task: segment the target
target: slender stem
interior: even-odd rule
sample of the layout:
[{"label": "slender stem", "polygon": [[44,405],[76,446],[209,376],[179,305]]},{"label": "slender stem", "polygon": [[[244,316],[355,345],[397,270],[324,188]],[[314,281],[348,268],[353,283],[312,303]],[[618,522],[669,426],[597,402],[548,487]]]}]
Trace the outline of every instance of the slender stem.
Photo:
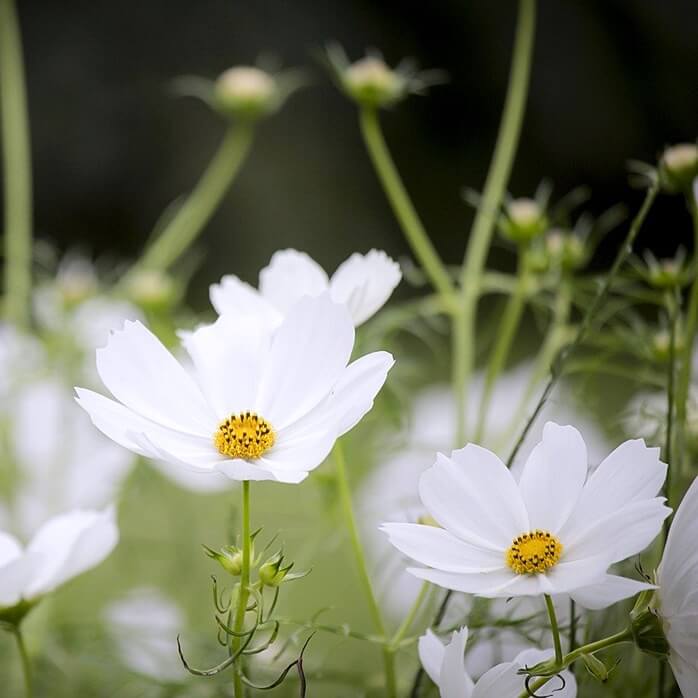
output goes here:
[{"label": "slender stem", "polygon": [[[632,641],[632,630],[627,628],[620,632],[603,639],[582,646],[570,652],[561,658],[561,662],[556,662],[556,669],[559,672],[565,669],[584,654],[592,654],[598,651],[606,649],[619,644]],[[523,691],[518,698],[528,698],[552,679],[552,676],[543,676],[538,679],[530,683],[528,690]]]},{"label": "slender stem", "polygon": [[20,28],[14,0],[0,0],[0,119],[2,123],[2,141],[4,177],[5,286],[4,313],[6,320],[25,327],[29,321],[31,284],[32,244],[32,170],[27,102]]},{"label": "slender stem", "polygon": [[485,375],[483,391],[478,412],[478,418],[474,441],[480,443],[483,439],[487,416],[494,387],[497,379],[503,370],[510,352],[524,310],[529,283],[529,267],[525,248],[520,247],[519,254],[517,281],[512,293],[509,298],[501,319],[497,333],[497,338],[493,347]]},{"label": "slender stem", "polygon": [[[577,611],[576,602],[572,599],[570,599],[569,604],[570,621],[569,628],[569,645],[568,650],[571,651],[575,650],[577,645]],[[570,667],[573,674],[574,672],[574,667]]]},{"label": "slender stem", "polygon": [[143,269],[166,270],[185,252],[205,226],[220,203],[243,163],[252,143],[254,131],[252,125],[241,123],[229,127],[217,151],[192,192],[181,205],[166,226],[148,246],[139,262],[126,274],[126,280],[137,270]]},{"label": "slender stem", "polygon": [[404,636],[409,630],[416,618],[431,588],[430,582],[424,582],[421,587],[419,592],[416,598],[406,616],[394,635],[390,642],[390,646],[394,648],[398,647]]},{"label": "slender stem", "polygon": [[385,142],[376,110],[370,107],[362,107],[360,114],[360,125],[364,141],[375,170],[380,180],[387,198],[413,252],[436,290],[446,299],[452,297],[454,285],[443,263],[435,249],[408,195]]},{"label": "slender stem", "polygon": [[21,662],[25,688],[25,694],[26,698],[33,698],[33,686],[31,664],[24,640],[20,625],[13,625],[10,632],[14,635],[19,653]]},{"label": "slender stem", "polygon": [[386,695],[390,698],[396,698],[397,694],[394,653],[388,645],[385,626],[380,608],[377,602],[368,570],[368,566],[360,539],[352,502],[351,492],[347,476],[343,449],[338,441],[334,448],[339,494],[346,526],[349,536],[362,589],[365,596],[376,632],[384,638],[383,657],[386,686]]},{"label": "slender stem", "polygon": [[[234,631],[241,634],[244,628],[246,609],[249,596],[251,553],[250,499],[250,482],[246,480],[242,482],[242,565],[236,609]],[[234,664],[234,692],[235,698],[243,698],[245,689],[242,680],[242,656]],[[232,653],[234,654],[238,651],[242,638],[234,636],[232,640]]]},{"label": "slender stem", "polygon": [[549,379],[541,396],[534,410],[521,433],[517,442],[508,460],[509,464],[513,463],[532,426],[551,394],[558,380],[562,374],[562,369],[567,358],[573,354],[583,341],[598,311],[603,305],[622,266],[631,252],[634,242],[645,219],[658,193],[658,182],[654,181],[648,189],[642,205],[632,222],[627,235],[617,254],[613,264],[609,272],[584,316],[573,341],[568,345],[561,347],[552,363]]},{"label": "slender stem", "polygon": [[496,219],[509,179],[520,136],[528,90],[535,32],[536,0],[519,0],[518,18],[506,98],[493,155],[483,192],[482,200],[473,223],[466,252],[461,278],[464,333],[468,339],[463,360],[463,379],[461,387],[466,393],[475,362],[475,334],[477,302],[481,285],[481,279]]},{"label": "slender stem", "polygon": [[465,445],[467,430],[467,397],[466,392],[468,345],[469,341],[467,324],[462,313],[457,312],[451,317],[452,339],[452,389],[454,404],[454,417],[455,421],[454,436],[454,448],[459,448]]},{"label": "slender stem", "polygon": [[[679,307],[680,298],[678,288],[671,294],[667,294],[666,306],[670,329],[669,356],[667,371],[667,412],[664,457],[667,467],[667,474],[664,486],[664,492],[669,504],[674,501],[672,489],[672,464],[674,433],[674,417],[676,406],[675,382],[676,378],[676,336],[678,320],[680,314]],[[663,527],[664,544],[667,540],[669,529],[669,521],[665,519]]]},{"label": "slender stem", "polygon": [[[683,344],[678,369],[676,384],[676,452],[678,456],[678,464],[682,472],[685,461],[685,432],[691,380],[693,349],[698,328],[698,277],[693,281],[690,293],[688,307],[685,318],[685,327],[683,335]],[[693,197],[689,195],[687,201],[693,222],[694,236],[694,264],[698,257],[698,205]]]},{"label": "slender stem", "polygon": [[551,630],[553,637],[555,656],[555,660],[557,664],[561,664],[563,656],[559,628],[555,609],[553,601],[550,595],[544,593],[545,602],[550,622]]}]

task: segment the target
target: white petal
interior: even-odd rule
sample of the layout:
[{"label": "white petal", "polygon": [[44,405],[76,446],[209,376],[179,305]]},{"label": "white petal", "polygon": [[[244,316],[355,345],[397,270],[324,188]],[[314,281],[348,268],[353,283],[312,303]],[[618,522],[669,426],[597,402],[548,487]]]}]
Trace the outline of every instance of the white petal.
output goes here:
[{"label": "white petal", "polygon": [[318,298],[306,298],[299,302],[290,312],[273,338],[267,369],[261,383],[256,409],[278,432],[307,413],[329,394],[347,365],[354,344],[354,329],[345,307],[333,303],[326,294]]},{"label": "white petal", "polygon": [[428,628],[426,633],[419,638],[418,643],[418,653],[421,664],[427,674],[434,684],[439,685],[439,678],[445,650],[445,647],[435,634]]},{"label": "white petal", "polygon": [[416,577],[430,582],[447,589],[493,598],[500,596],[508,596],[506,589],[519,577],[510,570],[504,570],[479,574],[462,574],[422,568],[407,568],[408,572]]},{"label": "white petal", "polygon": [[26,590],[36,572],[42,565],[43,557],[38,553],[26,553],[0,566],[0,609],[12,607],[18,604],[23,598]]},{"label": "white petal", "polygon": [[450,459],[438,453],[436,463],[421,475],[419,487],[420,499],[437,522],[458,537],[473,544],[503,552],[519,534],[529,530],[528,518],[516,484],[510,472],[497,456],[486,449],[469,443],[465,448],[453,452]]},{"label": "white petal", "polygon": [[372,249],[366,256],[356,253],[352,254],[346,261],[341,264],[331,278],[330,287],[333,300],[347,305],[356,326],[363,323],[378,311],[386,302],[401,279],[400,266],[382,251]]},{"label": "white petal", "polygon": [[581,531],[571,530],[560,535],[565,550],[564,554],[566,560],[577,560],[600,554],[608,555],[611,562],[618,562],[639,553],[646,548],[659,533],[664,520],[672,511],[663,504],[663,497],[636,502],[602,518],[595,518],[593,525]]},{"label": "white petal", "polygon": [[211,302],[218,315],[229,314],[235,319],[246,316],[254,317],[263,322],[270,328],[276,328],[281,322],[284,316],[252,286],[243,282],[236,276],[229,275],[223,277],[219,283],[210,286],[209,293]]},{"label": "white petal", "polygon": [[13,536],[5,532],[0,531],[0,567],[1,567],[21,557],[22,553],[22,548],[18,540]]},{"label": "white petal", "polygon": [[440,690],[441,698],[470,698],[473,690],[473,683],[465,670],[464,655],[468,634],[467,626],[453,632],[451,641],[446,645],[438,683]]},{"label": "white petal", "polygon": [[498,665],[486,672],[478,681],[475,686],[472,694],[472,698],[517,698],[524,691],[525,678],[517,673],[521,665],[515,662],[510,662]]},{"label": "white petal", "polygon": [[180,332],[180,337],[195,366],[198,379],[209,402],[213,407],[219,420],[223,420],[233,414],[253,409],[256,403],[259,386],[264,367],[268,360],[271,337],[270,329],[255,318],[225,314],[211,325],[199,327],[195,332]]},{"label": "white petal", "polygon": [[505,561],[502,553],[481,548],[460,540],[447,531],[437,527],[410,523],[386,523],[380,528],[389,535],[390,542],[404,554],[422,564],[448,572],[471,574],[501,570],[505,568]]},{"label": "white petal", "polygon": [[292,249],[276,251],[272,257],[269,265],[260,271],[259,282],[259,289],[264,298],[268,299],[282,314],[287,314],[298,301],[307,296],[318,296],[327,290],[329,283],[327,275],[321,267],[306,254]]},{"label": "white petal", "polygon": [[216,466],[217,470],[225,475],[232,480],[241,481],[245,480],[256,481],[262,481],[267,480],[283,482],[299,482],[307,476],[307,473],[298,473],[292,470],[285,478],[283,473],[280,477],[270,468],[261,463],[254,464],[248,461],[240,459],[227,459],[219,462]]},{"label": "white petal", "polygon": [[28,587],[26,597],[30,599],[51,591],[72,578],[100,564],[111,552],[116,545],[119,537],[114,510],[110,508],[103,512],[89,511],[75,511],[55,517],[41,527],[28,546],[28,553],[40,553],[43,557],[42,563]]},{"label": "white petal", "polygon": [[618,511],[623,506],[645,499],[651,499],[657,496],[666,478],[667,466],[659,458],[659,448],[647,448],[643,440],[637,439],[624,442],[602,461],[598,468],[593,472],[586,483],[578,504],[568,524],[569,527],[582,527],[591,525],[599,518]]},{"label": "white petal", "polygon": [[159,460],[153,460],[151,465],[166,478],[179,487],[192,492],[205,494],[229,491],[233,485],[230,478],[216,470],[195,470],[175,465]]},{"label": "white petal", "polygon": [[576,589],[569,593],[574,601],[580,606],[589,610],[597,610],[605,608],[639,593],[644,590],[655,588],[654,585],[614,575],[607,574],[601,582]]},{"label": "white petal", "polygon": [[184,432],[201,435],[210,435],[212,422],[215,423],[215,417],[196,384],[160,341],[139,322],[126,322],[123,330],[112,334],[106,347],[97,350],[97,366],[101,379],[116,399],[139,414],[165,426]]},{"label": "white petal", "polygon": [[691,666],[684,658],[675,655],[671,655],[669,660],[673,672],[682,694],[683,698],[691,698],[698,695],[698,669],[695,665]]},{"label": "white petal", "polygon": [[579,432],[572,426],[561,426],[549,421],[544,428],[541,442],[535,447],[529,456],[524,467],[519,484],[521,494],[528,513],[531,528],[545,530],[556,533],[570,516],[580,496],[587,474],[588,467],[586,446]]}]

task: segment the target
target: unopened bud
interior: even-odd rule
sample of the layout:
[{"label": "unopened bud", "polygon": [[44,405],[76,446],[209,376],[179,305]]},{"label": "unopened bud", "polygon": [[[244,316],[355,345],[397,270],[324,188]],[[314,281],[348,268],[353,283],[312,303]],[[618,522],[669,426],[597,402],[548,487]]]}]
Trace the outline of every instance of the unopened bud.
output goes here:
[{"label": "unopened bud", "polygon": [[603,661],[599,659],[592,654],[583,654],[581,658],[588,672],[596,679],[604,683],[608,681],[612,669],[608,668]]},{"label": "unopened bud", "polygon": [[240,576],[242,569],[242,552],[235,546],[225,546],[218,551],[216,551],[204,545],[204,550],[209,557],[215,560],[229,573],[233,576]]},{"label": "unopened bud", "polygon": [[573,270],[583,266],[586,260],[586,253],[583,240],[576,234],[569,232],[555,229],[546,237],[545,246],[551,265],[561,267],[567,270]]},{"label": "unopened bud", "polygon": [[130,300],[146,309],[157,310],[166,308],[174,301],[176,293],[175,283],[171,277],[165,273],[156,270],[145,269],[136,271],[129,276],[126,286],[126,292]]},{"label": "unopened bud", "polygon": [[259,567],[259,579],[264,586],[277,587],[283,582],[293,566],[293,562],[285,567],[282,567],[284,556],[279,552]]},{"label": "unopened bud", "polygon": [[392,69],[380,58],[373,56],[368,56],[355,62],[346,68],[342,77],[344,86],[350,96],[360,103],[370,106],[379,107],[388,106],[403,97],[407,92],[407,80],[398,72]]},{"label": "unopened bud", "polygon": [[656,610],[652,605],[654,601],[654,594],[652,590],[647,590],[639,595],[634,608],[630,614],[632,635],[635,643],[641,651],[656,657],[665,658],[669,652],[669,646],[664,633],[661,620]]},{"label": "unopened bud", "polygon": [[544,211],[534,199],[520,198],[513,201],[506,206],[504,215],[500,221],[500,229],[506,237],[516,242],[527,242],[544,233],[548,225],[547,218]]},{"label": "unopened bud", "polygon": [[220,111],[225,114],[248,119],[256,119],[274,110],[279,98],[278,88],[274,77],[259,68],[242,66],[228,69],[220,75],[215,84],[215,102]]},{"label": "unopened bud", "polygon": [[698,175],[698,145],[691,143],[684,143],[667,148],[662,155],[659,168],[660,180],[665,190],[673,193],[680,192],[689,192],[694,180]]}]

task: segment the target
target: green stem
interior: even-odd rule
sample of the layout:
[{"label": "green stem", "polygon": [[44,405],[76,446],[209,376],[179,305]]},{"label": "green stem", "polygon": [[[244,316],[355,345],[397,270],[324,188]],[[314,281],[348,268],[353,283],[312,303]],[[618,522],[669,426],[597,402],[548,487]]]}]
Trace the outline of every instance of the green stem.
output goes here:
[{"label": "green stem", "polygon": [[522,247],[519,251],[517,282],[502,315],[497,334],[497,338],[486,370],[482,395],[478,412],[478,417],[474,440],[478,444],[483,440],[487,416],[494,386],[506,363],[524,310],[529,284],[529,268],[526,249]]},{"label": "green stem", "polygon": [[413,252],[436,290],[447,300],[453,295],[454,285],[443,263],[435,249],[408,195],[385,142],[376,110],[370,107],[362,107],[360,113],[360,126],[364,141],[375,170],[380,180],[387,198]]},{"label": "green stem", "polygon": [[509,179],[520,136],[528,90],[535,32],[536,0],[519,0],[518,18],[506,98],[494,152],[485,184],[482,199],[471,229],[461,277],[462,297],[463,331],[467,339],[463,361],[463,381],[460,389],[466,392],[474,368],[476,312],[483,271],[493,232],[495,222]]},{"label": "green stem", "polygon": [[348,480],[343,450],[338,441],[334,448],[334,455],[336,464],[337,480],[342,510],[350,540],[361,585],[372,619],[375,630],[384,639],[383,658],[386,686],[386,695],[390,698],[396,698],[397,692],[394,653],[388,644],[385,626],[380,608],[377,602],[368,570],[368,566],[360,539],[353,508],[351,492]]},{"label": "green stem", "polygon": [[545,603],[550,622],[551,630],[553,637],[556,664],[561,664],[563,656],[562,655],[562,649],[559,628],[554,604],[552,599],[549,594],[544,594]]},{"label": "green stem", "polygon": [[452,339],[452,389],[455,409],[454,414],[455,423],[453,448],[459,448],[465,445],[467,430],[466,420],[467,416],[467,397],[466,392],[468,349],[469,340],[467,323],[462,313],[456,313],[451,317]]},{"label": "green stem", "polygon": [[32,171],[28,114],[20,29],[14,0],[0,0],[0,119],[2,123],[2,134],[4,181],[5,290],[4,307],[5,319],[25,328],[29,322],[31,285],[32,243]]},{"label": "green stem", "polygon": [[[246,480],[242,482],[242,565],[236,609],[234,630],[238,633],[243,632],[247,604],[249,596],[251,553],[250,499],[250,482]],[[243,698],[245,689],[242,680],[242,656],[234,664],[234,698]],[[233,637],[231,649],[233,654],[237,652],[242,641],[241,637]]]},{"label": "green stem", "polygon": [[390,648],[397,648],[400,644],[404,636],[409,630],[416,618],[431,588],[430,582],[424,582],[421,587],[419,593],[402,623],[394,635],[390,642]]},{"label": "green stem", "polygon": [[[625,630],[603,639],[582,646],[570,652],[562,658],[560,662],[556,662],[556,669],[558,673],[570,666],[575,661],[585,654],[592,654],[619,644],[632,641],[632,629],[626,628]],[[530,683],[528,690],[524,690],[518,698],[528,698],[551,680],[554,676],[543,676],[538,679]]]},{"label": "green stem", "polygon": [[[676,408],[675,382],[676,376],[676,336],[679,314],[679,292],[677,288],[673,294],[668,294],[666,302],[670,330],[669,357],[667,371],[667,410],[664,459],[667,464],[667,473],[664,485],[664,492],[669,504],[677,500],[673,497],[672,486],[672,466],[674,431],[674,416]],[[669,530],[669,521],[665,519],[663,527],[664,543],[667,539]]]},{"label": "green stem", "polygon": [[598,310],[603,305],[622,266],[631,252],[633,245],[641,227],[659,191],[658,181],[654,181],[648,189],[642,205],[631,223],[628,233],[619,250],[608,274],[586,312],[579,327],[575,337],[571,343],[562,347],[557,353],[551,365],[550,377],[538,402],[522,431],[512,452],[509,457],[509,464],[513,463],[534,422],[550,396],[562,373],[562,369],[566,360],[580,346],[589,330]]},{"label": "green stem", "polygon": [[11,630],[11,631],[15,638],[20,657],[21,662],[25,688],[25,694],[26,698],[33,698],[33,685],[30,659],[24,641],[20,626],[18,625],[14,625]]},{"label": "green stem", "polygon": [[254,131],[252,125],[240,123],[229,127],[216,153],[201,177],[195,188],[177,210],[172,218],[147,248],[142,257],[126,275],[126,280],[140,269],[166,270],[185,252],[205,226],[220,203],[243,163],[252,143]]},{"label": "green stem", "polygon": [[[685,432],[691,381],[693,349],[698,328],[698,277],[692,283],[685,319],[685,326],[683,338],[683,345],[680,358],[676,383],[676,452],[678,456],[678,465],[681,472],[685,462]],[[689,209],[693,220],[694,238],[694,264],[698,257],[698,205],[690,194],[687,199]]]}]

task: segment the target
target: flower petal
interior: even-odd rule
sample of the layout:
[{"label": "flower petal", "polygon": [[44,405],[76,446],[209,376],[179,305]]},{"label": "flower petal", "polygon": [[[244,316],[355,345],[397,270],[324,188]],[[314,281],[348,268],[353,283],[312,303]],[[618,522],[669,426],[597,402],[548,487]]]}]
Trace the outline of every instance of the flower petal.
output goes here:
[{"label": "flower petal", "polygon": [[418,653],[421,664],[427,674],[434,684],[439,685],[439,678],[445,651],[445,647],[435,634],[428,628],[426,633],[419,638],[418,643]]},{"label": "flower petal", "polygon": [[326,294],[318,298],[304,298],[291,310],[273,338],[266,371],[261,382],[256,409],[278,431],[302,417],[328,395],[347,365],[354,344],[354,329],[346,309],[330,300]]},{"label": "flower petal", "polygon": [[330,287],[333,300],[347,305],[356,326],[363,323],[378,311],[386,302],[401,279],[401,272],[398,264],[382,251],[372,249],[365,255],[354,253],[337,268],[330,281]]},{"label": "flower petal", "polygon": [[518,576],[508,569],[478,574],[463,574],[431,569],[410,567],[406,571],[417,577],[447,589],[493,598],[500,596],[508,596],[505,590],[515,581]]},{"label": "flower petal", "polygon": [[589,610],[598,610],[606,608],[620,601],[631,597],[647,589],[657,588],[654,585],[615,575],[607,574],[601,582],[576,589],[569,594],[578,605]]},{"label": "flower petal", "polygon": [[482,548],[460,540],[446,530],[433,526],[408,523],[386,523],[380,527],[389,537],[391,543],[404,554],[422,564],[447,572],[475,574],[500,570],[506,568],[503,553]]},{"label": "flower petal", "polygon": [[218,315],[229,314],[236,319],[246,316],[254,317],[266,324],[270,328],[276,328],[282,321],[283,315],[256,289],[231,274],[223,277],[219,283],[211,285],[209,291],[210,300]]},{"label": "flower petal", "polygon": [[529,530],[528,518],[516,484],[510,472],[497,456],[488,450],[469,443],[465,448],[452,453],[451,458],[438,454],[435,464],[423,473],[420,479],[419,492],[423,503],[437,522],[458,537],[472,544],[503,552],[518,534]]},{"label": "flower petal", "polygon": [[690,664],[683,657],[672,654],[669,659],[670,664],[675,677],[681,691],[681,695],[687,698],[694,696],[698,696],[698,667]]},{"label": "flower petal", "polygon": [[28,553],[39,553],[43,555],[42,563],[28,587],[26,598],[31,599],[51,591],[72,578],[100,564],[111,552],[118,542],[119,536],[114,509],[110,508],[102,512],[83,510],[78,510],[52,518],[40,528],[28,546]]},{"label": "flower petal", "polygon": [[328,290],[329,282],[327,275],[323,269],[308,255],[293,249],[286,249],[274,253],[268,266],[261,270],[259,277],[259,289],[263,297],[272,303],[282,314],[287,314],[298,301],[307,296],[316,297]]},{"label": "flower petal", "polygon": [[454,631],[450,642],[446,645],[438,683],[441,698],[470,698],[473,690],[473,682],[466,672],[464,658],[465,648],[468,636],[468,630],[466,626],[458,631]]},{"label": "flower petal", "polygon": [[167,427],[191,434],[210,435],[215,416],[195,383],[185,370],[155,336],[140,323],[126,321],[123,330],[111,334],[107,346],[97,351],[97,368],[102,381],[116,399],[137,413]]},{"label": "flower petal", "polygon": [[542,439],[535,447],[529,456],[524,467],[519,484],[520,489],[529,517],[531,529],[540,529],[556,533],[570,516],[580,496],[587,474],[588,467],[586,446],[579,432],[572,426],[561,426],[549,421],[544,427]]}]

